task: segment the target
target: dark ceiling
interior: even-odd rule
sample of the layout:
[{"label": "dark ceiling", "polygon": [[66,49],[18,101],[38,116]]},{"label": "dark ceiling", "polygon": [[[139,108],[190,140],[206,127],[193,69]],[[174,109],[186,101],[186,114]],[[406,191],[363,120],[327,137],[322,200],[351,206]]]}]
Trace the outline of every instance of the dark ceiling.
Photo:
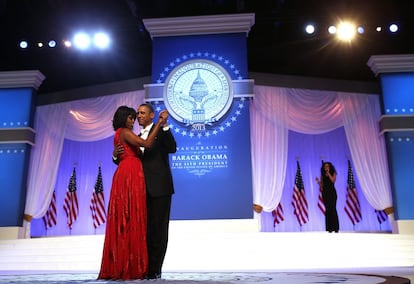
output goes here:
[{"label": "dark ceiling", "polygon": [[[235,13],[255,13],[255,23],[247,38],[249,72],[256,72],[352,80],[374,81],[376,79],[366,63],[371,55],[384,54],[413,53],[414,45],[411,38],[414,34],[413,0],[235,0],[64,0],[0,0],[0,31],[1,37],[0,71],[38,69],[47,77],[38,92],[45,93],[104,83],[119,81],[151,75],[151,40],[142,23],[142,19],[153,18]],[[71,35],[76,30],[84,27],[108,29],[116,42],[110,51],[95,53],[81,52],[60,47],[53,49],[30,48],[24,51],[17,48],[18,41],[23,38],[32,41],[47,40],[53,38],[60,40]],[[324,32],[327,25],[350,15],[366,27],[366,32],[350,44],[339,44]],[[302,31],[305,21],[313,21],[325,29],[312,37],[306,36]],[[391,22],[397,22],[402,26],[398,34],[391,34],[385,30],[381,33],[375,32],[376,25],[386,26]]]}]

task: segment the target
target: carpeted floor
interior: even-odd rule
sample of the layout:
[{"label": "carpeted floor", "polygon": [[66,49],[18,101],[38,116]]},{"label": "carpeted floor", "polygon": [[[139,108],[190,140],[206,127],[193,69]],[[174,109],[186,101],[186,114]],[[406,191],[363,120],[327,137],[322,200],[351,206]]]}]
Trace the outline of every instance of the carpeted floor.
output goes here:
[{"label": "carpeted floor", "polygon": [[339,273],[287,272],[235,273],[164,273],[162,279],[156,280],[107,281],[103,280],[96,280],[97,273],[59,273],[34,272],[30,273],[20,273],[11,274],[3,273],[0,276],[0,283],[7,283],[26,284],[33,283],[58,284],[81,283],[97,283],[101,284],[108,283],[152,283],[175,284],[251,284],[255,283],[268,284],[284,283],[293,284],[330,283],[342,283],[374,284],[378,283],[393,284],[407,284],[411,283],[409,279],[403,277],[359,274]]}]

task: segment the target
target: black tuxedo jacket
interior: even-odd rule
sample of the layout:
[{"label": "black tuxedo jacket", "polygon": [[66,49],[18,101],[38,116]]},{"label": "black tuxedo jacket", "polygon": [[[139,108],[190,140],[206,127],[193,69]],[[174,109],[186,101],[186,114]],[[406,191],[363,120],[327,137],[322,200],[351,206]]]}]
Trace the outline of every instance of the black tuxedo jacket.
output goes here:
[{"label": "black tuxedo jacket", "polygon": [[[171,195],[174,193],[174,188],[172,176],[169,161],[169,153],[176,153],[177,145],[175,139],[170,130],[164,131],[161,127],[151,148],[145,148],[143,155],[141,156],[146,184],[147,192],[151,197],[157,197]],[[151,133],[154,129],[154,126],[150,131]]]}]

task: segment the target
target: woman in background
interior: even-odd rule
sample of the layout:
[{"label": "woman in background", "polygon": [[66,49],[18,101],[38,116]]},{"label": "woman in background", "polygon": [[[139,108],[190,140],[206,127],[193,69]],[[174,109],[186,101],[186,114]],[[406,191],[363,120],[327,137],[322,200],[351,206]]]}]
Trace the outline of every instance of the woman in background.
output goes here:
[{"label": "woman in background", "polygon": [[335,186],[336,178],[337,174],[335,168],[331,162],[323,162],[321,169],[321,175],[319,179],[317,176],[316,180],[319,185],[322,189],[322,196],[325,207],[325,223],[326,231],[331,232],[339,232],[339,221],[336,207],[337,199],[337,194]]}]

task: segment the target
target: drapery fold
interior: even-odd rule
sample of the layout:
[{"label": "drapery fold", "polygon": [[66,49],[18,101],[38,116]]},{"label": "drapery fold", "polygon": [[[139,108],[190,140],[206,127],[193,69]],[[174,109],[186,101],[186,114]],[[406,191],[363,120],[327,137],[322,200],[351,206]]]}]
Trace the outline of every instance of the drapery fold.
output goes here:
[{"label": "drapery fold", "polygon": [[319,134],[328,132],[342,126],[341,107],[338,97],[334,92],[297,89],[284,89],[283,93],[287,98],[287,104],[285,107],[287,108],[288,118],[287,124],[289,129],[300,133],[311,134]]},{"label": "drapery fold", "polygon": [[[60,160],[60,154],[62,150],[64,136],[67,120],[67,115],[62,115],[68,112],[68,104],[55,104],[45,106],[37,107],[36,112],[34,125],[36,132],[35,140],[36,144],[32,147],[28,176],[28,188],[26,198],[25,214],[35,218],[43,216],[47,209],[52,196]],[[30,222],[27,220],[23,220],[23,228],[19,233],[19,238],[30,238]]]},{"label": "drapery fold", "polygon": [[[286,128],[287,106],[287,96],[285,95],[271,95],[274,91],[274,87],[259,87],[255,92],[256,96],[251,103],[250,108],[252,157],[253,185],[253,203],[261,206],[263,210],[269,212],[273,210],[281,200],[283,184],[285,180],[288,148],[288,129]],[[283,90],[279,92],[282,94]]]},{"label": "drapery fold", "polygon": [[378,210],[383,210],[392,206],[392,199],[388,165],[384,138],[380,133],[379,125],[380,109],[378,98],[371,96],[365,95],[346,94],[340,93],[341,103],[343,111],[343,118],[347,140],[351,153],[356,173],[361,177],[360,182],[365,196],[371,205]]},{"label": "drapery fold", "polygon": [[68,126],[64,138],[76,141],[92,141],[101,140],[113,135],[112,121],[113,115],[117,107],[121,105],[126,105],[136,108],[144,99],[144,91],[134,91],[111,96],[106,96],[89,99],[86,100],[74,101],[70,103],[70,111],[71,115],[68,118]]}]

